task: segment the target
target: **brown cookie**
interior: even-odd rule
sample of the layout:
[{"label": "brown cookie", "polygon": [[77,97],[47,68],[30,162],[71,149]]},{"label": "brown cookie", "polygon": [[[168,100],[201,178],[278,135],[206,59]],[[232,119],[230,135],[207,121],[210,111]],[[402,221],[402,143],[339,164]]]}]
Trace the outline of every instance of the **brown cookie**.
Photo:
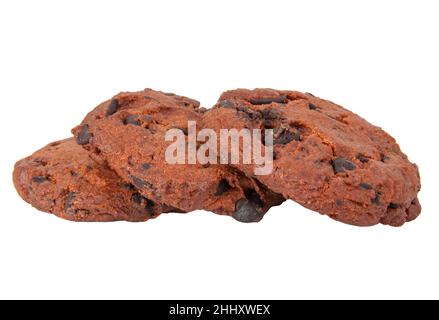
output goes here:
[{"label": "brown cookie", "polygon": [[[329,101],[295,91],[280,91],[268,89],[245,90],[245,89],[224,92],[214,108],[204,114],[202,127],[215,129],[215,131],[226,128],[273,129],[274,156],[272,173],[255,177],[271,190],[297,202],[308,208],[329,216],[334,219],[353,225],[366,226],[382,223],[394,226],[399,226],[416,218],[422,210],[416,196],[420,189],[420,179],[417,166],[411,163],[392,137],[381,129],[372,125],[357,115]],[[255,165],[237,164],[236,168],[250,177],[254,174]]]},{"label": "brown cookie", "polygon": [[13,181],[18,192],[23,199],[39,210],[54,214],[64,219],[75,221],[114,221],[118,220],[137,221],[144,221],[156,217],[164,212],[174,211],[173,209],[150,200],[139,194],[132,185],[124,183],[115,173],[105,166],[90,159],[87,152],[77,144],[74,138],[52,143],[43,148],[32,155],[16,163],[13,175]]},{"label": "brown cookie", "polygon": [[96,107],[73,132],[78,143],[91,152],[98,161],[107,163],[121,178],[135,186],[143,196],[156,202],[165,204],[183,211],[202,209],[225,215],[231,215],[239,221],[248,222],[259,221],[271,206],[280,204],[283,200],[282,196],[272,192],[256,180],[245,176],[234,167],[195,163],[171,164],[166,161],[166,152],[173,141],[166,141],[165,137],[171,129],[178,130],[185,140],[189,134],[188,121],[200,123],[205,109],[199,109],[199,103],[191,99],[171,94],[167,94],[149,89],[143,91],[131,93],[122,93]]}]

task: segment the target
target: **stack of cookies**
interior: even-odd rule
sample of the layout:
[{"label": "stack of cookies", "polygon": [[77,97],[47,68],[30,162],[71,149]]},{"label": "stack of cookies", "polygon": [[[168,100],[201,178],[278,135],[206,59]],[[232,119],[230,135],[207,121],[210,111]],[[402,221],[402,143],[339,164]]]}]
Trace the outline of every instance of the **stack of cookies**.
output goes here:
[{"label": "stack of cookies", "polygon": [[[182,96],[146,89],[140,92],[121,93],[99,105],[86,116],[82,123],[72,130],[74,137],[52,143],[16,164],[13,176],[16,189],[22,198],[39,210],[52,213],[62,218],[75,221],[146,221],[168,212],[185,213],[200,209],[232,217],[241,222],[259,222],[271,207],[279,205],[288,198],[305,207],[345,223],[361,226],[368,226],[380,223],[398,227],[416,218],[421,210],[417,197],[420,187],[418,168],[401,151],[395,140],[384,131],[351,112],[338,105],[307,93],[266,89],[246,90],[242,89],[225,92],[213,108],[206,110],[196,101]],[[259,175],[255,174],[258,164],[240,161],[229,163],[221,161],[205,163],[190,161],[188,152],[184,162],[172,163],[166,160],[170,145],[169,132],[180,131],[185,136],[191,135],[190,123],[195,124],[197,130],[208,129],[220,138],[223,129],[246,129],[264,133],[271,129],[273,135],[271,173]],[[234,157],[223,150],[215,154],[215,158],[221,159]],[[244,148],[238,148],[238,158],[243,159]],[[262,133],[260,144],[265,144]],[[197,150],[201,145],[192,146]]]}]

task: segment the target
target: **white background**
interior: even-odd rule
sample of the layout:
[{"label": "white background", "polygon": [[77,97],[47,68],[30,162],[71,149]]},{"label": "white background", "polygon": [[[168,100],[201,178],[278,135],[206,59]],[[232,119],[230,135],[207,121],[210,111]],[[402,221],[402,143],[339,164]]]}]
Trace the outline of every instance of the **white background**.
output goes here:
[{"label": "white background", "polygon": [[[0,1],[0,86],[1,120],[0,298],[77,298],[224,299],[361,298],[439,298],[439,233],[437,125],[439,70],[439,9],[437,1],[163,1],[16,1]],[[420,195],[423,211],[419,219],[400,228],[381,226],[361,228],[344,225],[302,208],[291,201],[271,211],[260,224],[246,225],[206,212],[198,212],[186,215],[170,214],[146,223],[81,224],[63,221],[53,216],[38,212],[20,199],[14,190],[11,176],[14,162],[52,141],[68,137],[71,129],[97,104],[122,90],[139,90],[145,87],[180,93],[200,100],[204,106],[212,106],[223,89],[267,87],[308,91],[341,104],[385,129],[397,138],[403,150],[420,168],[424,187]]]}]

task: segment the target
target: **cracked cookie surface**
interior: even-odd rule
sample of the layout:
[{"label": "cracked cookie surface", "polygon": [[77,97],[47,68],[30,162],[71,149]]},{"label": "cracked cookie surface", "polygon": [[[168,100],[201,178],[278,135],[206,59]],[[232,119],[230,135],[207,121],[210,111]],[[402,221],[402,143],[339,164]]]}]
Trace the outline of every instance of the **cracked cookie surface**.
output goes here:
[{"label": "cracked cookie surface", "polygon": [[75,221],[114,221],[118,220],[137,221],[144,221],[156,217],[162,213],[172,211],[173,209],[150,200],[140,195],[132,185],[125,183],[109,168],[90,159],[88,152],[78,145],[74,139],[70,139],[54,142],[50,144],[26,158],[17,162],[13,174],[13,181],[18,192],[23,199],[39,210],[54,214],[64,219]]},{"label": "cracked cookie surface", "polygon": [[[257,89],[253,90],[239,89],[223,93],[215,107],[204,114],[202,127],[218,130],[225,128],[273,129],[273,146],[274,150],[273,173],[254,177],[271,190],[297,202],[307,208],[325,214],[334,219],[353,225],[368,226],[380,223],[399,226],[416,218],[421,210],[417,195],[420,189],[420,179],[417,166],[411,163],[393,138],[381,129],[372,125],[362,118],[338,105],[315,96],[294,91],[282,91],[267,89]],[[239,164],[232,165],[249,177],[253,176],[254,165]]]}]

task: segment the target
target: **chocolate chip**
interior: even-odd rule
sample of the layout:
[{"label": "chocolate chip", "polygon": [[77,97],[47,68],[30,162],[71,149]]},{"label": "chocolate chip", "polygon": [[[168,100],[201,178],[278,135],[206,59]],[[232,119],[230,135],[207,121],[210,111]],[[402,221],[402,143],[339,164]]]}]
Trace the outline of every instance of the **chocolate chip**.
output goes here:
[{"label": "chocolate chip", "polygon": [[146,199],[146,202],[145,209],[149,215],[153,215],[154,211],[154,206],[155,204],[152,200]]},{"label": "chocolate chip", "polygon": [[144,199],[144,198],[141,194],[137,193],[134,193],[131,198],[132,201],[138,204],[141,204]]},{"label": "chocolate chip", "polygon": [[69,192],[67,195],[67,196],[64,203],[64,212],[67,213],[72,213],[70,212],[69,212],[74,200],[76,193],[74,192]]},{"label": "chocolate chip", "polygon": [[390,209],[398,209],[399,207],[399,205],[394,203],[390,203],[389,206]]},{"label": "chocolate chip", "polygon": [[241,105],[242,106],[238,106],[236,109],[241,112],[244,113],[247,118],[253,121],[256,120],[260,119],[262,117],[261,113],[254,111],[249,108],[245,106]]},{"label": "chocolate chip", "polygon": [[174,93],[163,93],[167,96],[176,96],[176,94]]},{"label": "chocolate chip", "polygon": [[221,179],[219,183],[216,191],[214,195],[216,196],[220,196],[229,190],[231,187],[226,179]]},{"label": "chocolate chip", "polygon": [[115,99],[113,99],[110,103],[108,107],[106,112],[106,116],[110,116],[117,112],[117,111],[119,107],[119,102]]},{"label": "chocolate chip", "polygon": [[336,199],[335,204],[336,202],[336,206],[338,206],[338,207],[343,205],[343,201],[339,199]]},{"label": "chocolate chip", "polygon": [[260,118],[260,114],[257,112],[246,112],[247,115],[250,120],[254,121],[259,119]]},{"label": "chocolate chip", "polygon": [[360,162],[365,163],[369,162],[369,158],[368,158],[361,154],[358,154],[356,157]]},{"label": "chocolate chip", "polygon": [[378,192],[375,197],[371,199],[372,203],[377,204],[375,205],[379,205],[381,204],[380,199],[380,195]]},{"label": "chocolate chip", "polygon": [[286,96],[277,96],[279,97],[268,98],[254,99],[250,99],[249,102],[254,105],[261,105],[270,104],[274,102],[277,103],[283,103],[283,104],[288,102],[288,100]]},{"label": "chocolate chip", "polygon": [[154,213],[154,209],[155,203],[151,200],[148,199],[144,197],[140,194],[138,193],[134,193],[132,196],[131,200],[135,203],[139,205],[145,205],[145,209],[148,214],[151,215]]},{"label": "chocolate chip", "polygon": [[370,190],[374,188],[369,184],[365,183],[361,183],[359,184],[360,188],[367,190]]},{"label": "chocolate chip", "polygon": [[279,144],[283,144],[284,145],[292,141],[300,141],[300,133],[297,131],[293,131],[283,128],[279,129],[274,129],[273,145]]},{"label": "chocolate chip", "polygon": [[132,184],[128,183],[122,183],[121,182],[120,187],[126,190],[133,191],[135,188]]},{"label": "chocolate chip", "polygon": [[219,102],[220,107],[227,108],[234,108],[235,106],[233,102],[229,100],[223,100]]},{"label": "chocolate chip", "polygon": [[282,118],[280,113],[277,110],[273,109],[265,109],[261,111],[262,116],[264,120],[276,120]]},{"label": "chocolate chip", "polygon": [[136,115],[130,115],[125,118],[124,123],[125,125],[129,125],[140,126],[141,124],[141,123],[138,116]]},{"label": "chocolate chip", "polygon": [[264,118],[264,127],[267,128],[273,128],[274,124],[275,126],[274,122],[283,118],[281,114],[276,110],[272,109],[265,109],[259,112],[261,113],[263,120]]},{"label": "chocolate chip", "polygon": [[314,97],[316,96],[311,93],[307,92],[305,94],[312,97]]},{"label": "chocolate chip", "polygon": [[263,201],[261,199],[259,194],[254,189],[250,189],[245,191],[245,195],[247,199],[257,207],[261,209],[264,205]]},{"label": "chocolate chip", "polygon": [[143,163],[142,165],[142,169],[147,170],[151,168],[151,164],[147,163]]},{"label": "chocolate chip", "polygon": [[32,178],[32,181],[36,183],[40,184],[48,180],[47,179],[45,176],[36,176]]},{"label": "chocolate chip", "polygon": [[246,223],[258,222],[262,220],[264,214],[262,210],[258,209],[256,205],[249,200],[247,199],[240,199],[236,204],[236,210],[234,214],[232,215],[234,219],[241,222]]},{"label": "chocolate chip", "polygon": [[149,182],[142,180],[142,179],[135,176],[131,176],[131,178],[133,182],[133,184],[136,188],[141,189],[146,187],[149,188],[152,186]]},{"label": "chocolate chip", "polygon": [[315,105],[311,103],[310,102],[308,106],[310,110],[316,110],[317,109],[316,105]]},{"label": "chocolate chip", "polygon": [[333,168],[335,173],[338,173],[345,172],[345,168],[347,170],[353,171],[352,170],[356,169],[356,166],[351,162],[343,158],[337,158],[332,161]]},{"label": "chocolate chip", "polygon": [[89,126],[88,124],[84,124],[79,128],[79,132],[77,134],[76,140],[79,145],[84,145],[88,144],[90,139],[92,136],[92,135],[89,131]]}]

